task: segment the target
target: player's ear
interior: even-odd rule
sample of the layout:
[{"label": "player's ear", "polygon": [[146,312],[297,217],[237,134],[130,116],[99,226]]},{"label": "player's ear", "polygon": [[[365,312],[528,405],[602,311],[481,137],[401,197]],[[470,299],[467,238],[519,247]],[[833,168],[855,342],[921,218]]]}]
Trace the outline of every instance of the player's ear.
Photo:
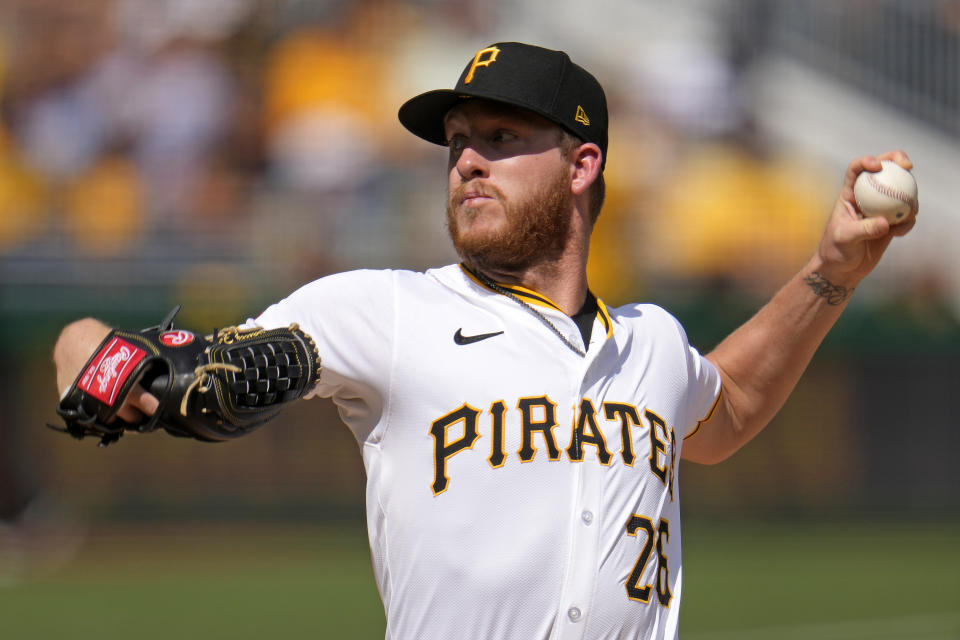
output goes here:
[{"label": "player's ear", "polygon": [[573,173],[572,177],[571,190],[574,195],[585,193],[598,178],[601,172],[602,154],[597,144],[585,142],[571,152],[572,169]]}]

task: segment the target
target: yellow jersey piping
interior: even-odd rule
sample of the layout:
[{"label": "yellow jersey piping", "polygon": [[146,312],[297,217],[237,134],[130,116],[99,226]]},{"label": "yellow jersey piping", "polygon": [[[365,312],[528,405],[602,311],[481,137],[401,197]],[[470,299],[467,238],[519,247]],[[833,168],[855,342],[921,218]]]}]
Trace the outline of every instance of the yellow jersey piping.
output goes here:
[{"label": "yellow jersey piping", "polygon": [[703,424],[710,420],[716,409],[723,395],[723,389],[722,386],[713,404],[705,417],[699,420],[694,430],[683,438],[683,440],[687,440],[698,432]]},{"label": "yellow jersey piping", "polygon": [[[564,313],[560,307],[548,298],[529,289],[523,287],[496,282],[497,286],[505,289],[529,303],[553,309]],[[598,315],[605,329],[607,339],[612,338],[612,320],[605,304],[601,299],[597,297]],[[460,262],[459,267],[470,279],[483,288],[499,293],[489,287],[481,280],[464,264]]]}]

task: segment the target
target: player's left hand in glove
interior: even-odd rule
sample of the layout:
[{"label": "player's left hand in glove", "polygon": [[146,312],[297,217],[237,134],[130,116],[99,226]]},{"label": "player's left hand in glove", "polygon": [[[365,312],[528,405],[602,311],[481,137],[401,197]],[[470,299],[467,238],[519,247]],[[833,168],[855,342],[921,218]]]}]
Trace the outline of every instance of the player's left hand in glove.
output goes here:
[{"label": "player's left hand in glove", "polygon": [[[57,406],[57,412],[66,426],[60,430],[80,439],[92,434],[104,446],[118,440],[125,430],[145,432],[161,428],[172,434],[207,441],[222,441],[246,434],[273,418],[279,411],[279,405],[301,397],[312,389],[320,375],[320,360],[314,341],[294,324],[288,328],[267,330],[257,327],[242,329],[230,327],[204,337],[172,327],[178,307],[159,325],[137,332],[112,329],[95,350]],[[128,399],[144,389],[157,398],[157,410],[136,421],[128,420],[136,412],[120,411]]]}]

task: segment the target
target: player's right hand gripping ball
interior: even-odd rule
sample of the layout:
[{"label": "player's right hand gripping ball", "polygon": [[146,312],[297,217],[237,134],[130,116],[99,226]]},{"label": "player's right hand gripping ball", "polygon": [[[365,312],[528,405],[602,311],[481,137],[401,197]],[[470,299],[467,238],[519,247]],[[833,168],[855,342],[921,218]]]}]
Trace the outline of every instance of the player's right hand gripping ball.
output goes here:
[{"label": "player's right hand gripping ball", "polygon": [[858,209],[866,217],[883,216],[892,224],[898,224],[906,221],[917,212],[918,205],[917,196],[918,190],[916,181],[911,172],[892,161],[884,160],[880,172],[862,172],[857,178],[854,184],[854,195]]},{"label": "player's right hand gripping ball", "polygon": [[[303,396],[312,389],[320,374],[320,360],[314,341],[295,325],[286,328],[267,330],[258,327],[221,329],[205,337],[172,327],[177,308],[160,325],[137,332],[113,329],[95,351],[56,409],[66,425],[64,431],[79,439],[89,435],[99,437],[102,446],[115,441],[127,430],[144,432],[162,428],[172,434],[207,441],[223,441],[248,433],[276,415],[281,404]],[[135,384],[140,384],[158,398],[159,406],[154,415],[137,424],[131,424],[119,418],[117,414]]]}]

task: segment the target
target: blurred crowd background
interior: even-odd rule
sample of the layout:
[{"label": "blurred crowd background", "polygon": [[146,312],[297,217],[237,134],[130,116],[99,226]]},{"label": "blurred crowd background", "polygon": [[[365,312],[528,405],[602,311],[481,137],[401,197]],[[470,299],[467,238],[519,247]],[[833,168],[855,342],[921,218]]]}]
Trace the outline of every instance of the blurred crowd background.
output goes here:
[{"label": "blurred crowd background", "polygon": [[452,85],[474,50],[496,41],[521,40],[567,51],[606,86],[611,113],[607,203],[598,225],[590,267],[592,289],[609,304],[651,300],[675,312],[703,352],[745,319],[812,255],[849,159],[901,147],[913,157],[920,189],[921,221],[912,235],[895,243],[878,272],[863,285],[778,421],[744,452],[718,468],[683,467],[686,510],[712,514],[885,514],[952,519],[960,515],[960,419],[951,395],[960,391],[960,186],[960,3],[956,0],[715,0],[611,0],[157,0],[3,0],[0,4],[0,463],[0,530],[108,520],[362,518],[363,473],[356,445],[324,401],[302,403],[259,432],[233,444],[207,445],[158,436],[125,438],[105,451],[51,432],[56,396],[50,349],[61,325],[83,314],[128,327],[152,326],[175,304],[184,305],[178,325],[203,331],[243,320],[303,283],[329,273],[360,267],[426,268],[454,261],[444,226],[444,150],[410,136],[396,121],[397,107],[414,93]]}]

